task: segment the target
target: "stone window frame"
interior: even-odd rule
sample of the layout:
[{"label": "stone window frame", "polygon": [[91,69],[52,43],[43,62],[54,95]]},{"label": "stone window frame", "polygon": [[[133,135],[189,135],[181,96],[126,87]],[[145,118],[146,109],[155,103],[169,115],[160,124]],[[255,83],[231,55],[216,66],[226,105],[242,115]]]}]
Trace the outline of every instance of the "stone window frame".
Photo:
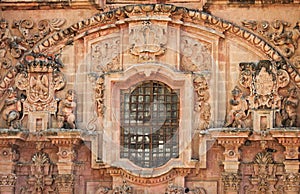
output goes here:
[{"label": "stone window frame", "polygon": [[[102,155],[103,162],[111,166],[119,167],[125,169],[133,174],[140,176],[158,176],[167,172],[173,168],[189,167],[193,168],[195,165],[191,159],[191,145],[193,132],[194,110],[194,92],[193,88],[192,75],[178,72],[163,64],[151,63],[142,63],[140,64],[134,65],[122,72],[116,72],[105,75],[105,82],[106,90],[104,103],[106,108],[103,122],[104,126],[103,128]],[[120,157],[120,102],[121,90],[125,90],[145,80],[154,80],[162,82],[166,84],[173,89],[179,91],[180,95],[179,104],[180,104],[179,111],[179,157],[170,159],[168,162],[161,166],[153,168],[143,168],[136,165],[128,159]],[[103,149],[108,147],[113,148],[114,149]]]}]

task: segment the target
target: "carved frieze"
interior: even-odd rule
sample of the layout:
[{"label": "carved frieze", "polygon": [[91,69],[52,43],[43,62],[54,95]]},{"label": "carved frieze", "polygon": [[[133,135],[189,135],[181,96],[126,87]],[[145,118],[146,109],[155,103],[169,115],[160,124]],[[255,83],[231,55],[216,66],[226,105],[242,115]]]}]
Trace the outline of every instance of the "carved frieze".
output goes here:
[{"label": "carved frieze", "polygon": [[186,36],[182,36],[184,37],[181,37],[181,60],[180,67],[182,71],[196,72],[203,71],[209,71],[211,70],[212,62],[211,56],[210,45],[204,43],[192,38]]},{"label": "carved frieze", "polygon": [[130,27],[129,32],[129,42],[131,46],[130,51],[131,54],[139,57],[140,62],[147,61],[155,61],[157,55],[158,56],[164,54],[166,50],[167,39],[167,26],[163,26],[152,24],[152,22],[150,21],[143,21],[141,25],[134,26]]},{"label": "carved frieze", "polygon": [[91,49],[92,64],[96,66],[96,70],[104,73],[107,72],[112,72],[119,71],[122,69],[120,63],[120,51],[121,47],[120,42],[120,37],[112,37],[114,38],[109,38],[96,43],[92,44]]},{"label": "carved frieze", "polygon": [[257,32],[262,35],[266,38],[276,46],[278,46],[282,52],[286,57],[290,57],[294,55],[295,51],[298,47],[298,40],[300,37],[300,27],[298,22],[293,26],[288,22],[279,20],[275,20],[271,22],[267,21],[266,21],[245,20],[241,22],[244,26],[252,30]]},{"label": "carved frieze", "polygon": [[193,84],[194,82],[194,89],[196,93],[195,107],[195,111],[198,112],[199,112],[200,121],[197,127],[196,126],[197,130],[203,130],[208,129],[211,116],[211,108],[209,102],[210,94],[209,96],[208,84],[204,76],[198,76],[194,79]]}]

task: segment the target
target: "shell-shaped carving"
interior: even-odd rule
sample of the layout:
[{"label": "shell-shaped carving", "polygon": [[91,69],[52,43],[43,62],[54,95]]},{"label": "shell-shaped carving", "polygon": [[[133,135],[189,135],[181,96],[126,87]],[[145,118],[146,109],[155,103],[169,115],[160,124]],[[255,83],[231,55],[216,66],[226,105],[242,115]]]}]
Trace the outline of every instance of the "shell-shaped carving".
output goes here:
[{"label": "shell-shaped carving", "polygon": [[267,152],[261,152],[257,154],[256,155],[254,161],[254,163],[259,164],[273,164],[274,162],[273,158],[271,153]]},{"label": "shell-shaped carving", "polygon": [[33,163],[37,165],[42,165],[50,162],[48,157],[46,153],[40,152],[39,152],[35,154],[34,155],[32,158]]}]

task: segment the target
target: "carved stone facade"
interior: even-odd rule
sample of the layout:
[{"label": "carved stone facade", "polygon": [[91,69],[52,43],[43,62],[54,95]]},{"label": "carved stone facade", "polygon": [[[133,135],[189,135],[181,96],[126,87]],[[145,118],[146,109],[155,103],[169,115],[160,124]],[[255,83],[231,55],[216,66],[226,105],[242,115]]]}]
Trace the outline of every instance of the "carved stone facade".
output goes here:
[{"label": "carved stone facade", "polygon": [[300,192],[299,156],[300,142],[300,120],[299,91],[300,87],[299,12],[299,1],[264,1],[259,3],[254,1],[228,1],[223,0],[201,1],[196,0],[162,1],[75,0],[69,1],[1,0],[0,8],[0,193],[11,194],[43,193],[60,194],[134,194],[163,193],[174,194],[191,193],[195,194],[280,193],[296,194]]}]

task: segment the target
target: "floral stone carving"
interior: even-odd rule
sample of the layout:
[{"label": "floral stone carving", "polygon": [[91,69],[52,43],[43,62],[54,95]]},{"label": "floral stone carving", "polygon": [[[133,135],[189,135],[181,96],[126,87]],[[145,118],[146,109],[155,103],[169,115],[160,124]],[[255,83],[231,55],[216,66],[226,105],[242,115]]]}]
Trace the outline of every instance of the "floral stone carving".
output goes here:
[{"label": "floral stone carving", "polygon": [[144,21],[143,20],[142,25],[135,26],[130,28],[129,37],[129,43],[131,44],[130,53],[134,55],[138,56],[140,61],[155,61],[155,57],[164,54],[166,50],[167,38],[167,27],[152,24],[150,21]]},{"label": "floral stone carving", "polygon": [[211,111],[210,113],[211,108],[209,103],[208,101],[210,97],[208,88],[208,84],[206,80],[203,76],[198,76],[194,79],[193,84],[194,82],[194,89],[196,93],[195,111],[200,113],[200,121],[197,127],[198,130],[204,130],[208,128],[209,126],[210,119],[211,115]]}]

